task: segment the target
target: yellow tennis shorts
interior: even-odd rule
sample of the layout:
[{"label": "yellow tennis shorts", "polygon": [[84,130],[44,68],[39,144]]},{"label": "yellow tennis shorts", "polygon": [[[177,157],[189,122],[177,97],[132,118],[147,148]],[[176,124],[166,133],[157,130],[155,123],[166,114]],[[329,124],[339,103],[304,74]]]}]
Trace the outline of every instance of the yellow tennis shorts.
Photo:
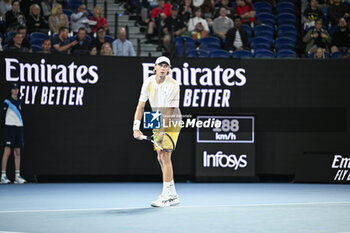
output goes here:
[{"label": "yellow tennis shorts", "polygon": [[[178,124],[177,126],[173,126],[166,128],[165,132],[171,137],[174,143],[174,149],[176,148],[178,137],[180,133],[181,129],[181,128]],[[155,147],[157,146],[154,146],[154,150],[158,151],[161,149],[157,147]],[[155,129],[154,128],[153,133],[159,132],[158,131],[161,129]]]}]

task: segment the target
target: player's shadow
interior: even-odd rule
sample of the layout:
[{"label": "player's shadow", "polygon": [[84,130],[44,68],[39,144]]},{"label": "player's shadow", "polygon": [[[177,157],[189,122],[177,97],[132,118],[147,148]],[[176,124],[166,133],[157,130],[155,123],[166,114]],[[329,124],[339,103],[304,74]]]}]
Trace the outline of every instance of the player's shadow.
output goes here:
[{"label": "player's shadow", "polygon": [[145,214],[152,213],[158,211],[162,208],[159,208],[146,207],[144,208],[139,208],[127,209],[123,209],[111,210],[107,211],[107,214],[120,215],[134,215]]}]

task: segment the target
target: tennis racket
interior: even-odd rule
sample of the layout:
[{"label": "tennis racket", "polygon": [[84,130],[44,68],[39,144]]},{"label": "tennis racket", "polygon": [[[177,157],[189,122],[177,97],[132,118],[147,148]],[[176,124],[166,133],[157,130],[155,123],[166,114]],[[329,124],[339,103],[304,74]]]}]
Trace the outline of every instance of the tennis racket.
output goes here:
[{"label": "tennis racket", "polygon": [[145,140],[151,141],[154,145],[163,151],[169,152],[173,152],[175,149],[175,145],[173,140],[170,135],[165,132],[155,132],[152,136],[148,136],[144,135],[141,137]]}]

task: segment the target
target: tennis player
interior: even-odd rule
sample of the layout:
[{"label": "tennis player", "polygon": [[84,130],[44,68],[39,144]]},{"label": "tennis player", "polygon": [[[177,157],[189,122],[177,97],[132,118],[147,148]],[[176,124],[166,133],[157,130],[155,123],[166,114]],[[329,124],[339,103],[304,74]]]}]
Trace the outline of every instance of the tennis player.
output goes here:
[{"label": "tennis player", "polygon": [[[162,120],[168,122],[169,120],[176,121],[180,119],[181,115],[179,107],[179,101],[180,89],[177,81],[168,76],[170,72],[170,66],[171,66],[169,58],[162,56],[157,58],[154,67],[155,75],[150,76],[143,84],[137,108],[134,117],[133,136],[137,139],[142,140],[143,133],[140,130],[140,125],[143,114],[146,101],[149,101],[153,111],[160,111],[162,114]],[[152,202],[150,206],[157,207],[166,207],[179,204],[180,200],[176,192],[173,176],[173,168],[171,160],[171,152],[167,152],[155,147],[157,153],[157,157],[162,171],[163,179],[163,191],[156,201]],[[163,131],[170,135],[176,145],[177,140],[180,132],[180,127],[172,125],[166,124],[166,126],[162,124],[160,131]]]},{"label": "tennis player", "polygon": [[15,179],[14,183],[19,184],[26,183],[26,180],[21,177],[20,172],[20,161],[21,157],[20,155],[21,149],[24,145],[23,134],[23,122],[21,112],[21,106],[22,102],[19,98],[19,85],[15,83],[11,84],[10,93],[10,98],[6,99],[3,104],[2,115],[2,120],[5,124],[4,131],[4,151],[2,159],[1,184],[7,184],[11,182],[7,177],[6,170],[8,159],[11,153],[12,148],[14,153],[15,167]]}]

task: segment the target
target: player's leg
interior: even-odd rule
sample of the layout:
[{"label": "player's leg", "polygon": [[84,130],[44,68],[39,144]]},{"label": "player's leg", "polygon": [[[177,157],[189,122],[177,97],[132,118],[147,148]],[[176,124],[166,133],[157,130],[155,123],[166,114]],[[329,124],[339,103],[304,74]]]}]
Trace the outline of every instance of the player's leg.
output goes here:
[{"label": "player's leg", "polygon": [[20,172],[21,153],[21,148],[22,148],[24,144],[23,139],[23,129],[22,127],[18,127],[17,129],[16,127],[16,133],[14,153],[15,167],[15,183],[17,184],[21,184],[26,183],[26,180],[21,177]]},{"label": "player's leg", "polygon": [[6,171],[8,159],[11,153],[11,147],[6,146],[4,149],[3,155],[2,157],[2,161],[1,178],[1,184],[6,184],[10,183],[10,180],[7,178]]},{"label": "player's leg", "polygon": [[20,153],[21,149],[19,148],[14,148],[14,152],[15,166],[15,183],[17,184],[21,184],[26,183],[26,180],[21,177],[20,172],[20,165],[21,157]]}]

